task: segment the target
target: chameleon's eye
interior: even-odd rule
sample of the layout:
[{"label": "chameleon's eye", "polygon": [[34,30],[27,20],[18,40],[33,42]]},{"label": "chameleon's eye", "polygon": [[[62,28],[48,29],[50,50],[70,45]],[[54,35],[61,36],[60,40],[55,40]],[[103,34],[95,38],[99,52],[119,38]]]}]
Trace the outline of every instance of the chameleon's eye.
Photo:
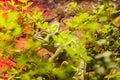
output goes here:
[{"label": "chameleon's eye", "polygon": [[42,41],[45,41],[45,39],[48,35],[49,33],[45,31],[39,31],[41,32],[37,32],[34,36],[34,39]]},{"label": "chameleon's eye", "polygon": [[41,33],[41,37],[43,38],[47,37],[48,33],[44,31],[42,32]]}]

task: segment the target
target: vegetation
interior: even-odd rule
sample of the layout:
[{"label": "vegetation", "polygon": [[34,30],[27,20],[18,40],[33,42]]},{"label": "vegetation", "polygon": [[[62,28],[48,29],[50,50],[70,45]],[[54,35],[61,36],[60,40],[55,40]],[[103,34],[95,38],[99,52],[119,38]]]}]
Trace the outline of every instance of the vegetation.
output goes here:
[{"label": "vegetation", "polygon": [[43,14],[39,9],[40,8],[30,7],[33,3],[26,0],[19,0],[19,4],[12,0],[7,2],[0,2],[0,7],[4,8],[0,10],[0,65],[0,76],[1,80],[120,80],[120,60],[119,56],[120,44],[120,27],[118,19],[116,20],[111,17],[115,14],[120,12],[116,10],[109,4],[109,0],[104,0],[100,1],[104,4],[98,6],[98,7],[95,11],[94,9],[92,15],[86,12],[82,12],[78,7],[76,2],[71,2],[68,8],[69,11],[74,13],[74,16],[70,20],[66,22],[67,30],[60,31],[60,28],[63,27],[59,21],[51,25],[44,19]]}]

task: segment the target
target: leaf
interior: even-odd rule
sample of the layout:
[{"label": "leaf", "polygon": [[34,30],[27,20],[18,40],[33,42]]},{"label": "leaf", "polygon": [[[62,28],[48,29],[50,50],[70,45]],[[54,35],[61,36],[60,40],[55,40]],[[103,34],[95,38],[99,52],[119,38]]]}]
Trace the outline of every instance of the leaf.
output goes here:
[{"label": "leaf", "polygon": [[113,28],[113,26],[109,24],[107,25],[106,25],[102,28],[102,32],[105,33],[109,33]]},{"label": "leaf", "polygon": [[112,54],[112,52],[110,51],[105,51],[103,54],[103,55],[105,58],[109,58]]},{"label": "leaf", "polygon": [[20,25],[14,22],[11,22],[9,23],[7,28],[11,30],[13,36],[17,36],[21,33],[21,29]]},{"label": "leaf", "polygon": [[37,28],[45,28],[41,26],[43,25],[39,22],[36,23]]},{"label": "leaf", "polygon": [[98,9],[97,15],[102,14],[104,12],[105,6],[103,5],[101,6],[99,6],[99,11]]},{"label": "leaf", "polygon": [[28,26],[26,26],[22,29],[22,33],[25,34],[31,34],[32,33],[32,29]]},{"label": "leaf", "polygon": [[119,75],[120,77],[120,72],[117,72],[117,73],[110,75],[105,76],[105,78],[112,78],[119,77],[119,79],[118,80],[120,79]]},{"label": "leaf", "polygon": [[51,52],[44,48],[41,48],[38,52],[39,55],[42,56],[49,55],[50,53]]},{"label": "leaf", "polygon": [[48,22],[45,22],[42,24],[43,28],[47,28],[48,26]]},{"label": "leaf", "polygon": [[42,61],[35,61],[36,65],[37,66],[35,66],[39,74],[49,74],[49,71],[50,73],[53,68],[53,65],[51,63]]},{"label": "leaf", "polygon": [[68,7],[69,12],[70,11],[74,11],[77,10],[77,6],[78,6],[77,2],[71,2]]},{"label": "leaf", "polygon": [[3,49],[6,45],[7,47],[7,43],[2,41],[0,41],[0,48]]},{"label": "leaf", "polygon": [[67,23],[68,26],[74,28],[79,27],[77,26],[81,26],[81,24],[82,24],[89,18],[89,14],[87,13],[80,13],[79,15],[74,17],[73,19],[68,22]]},{"label": "leaf", "polygon": [[25,49],[34,49],[37,50],[35,49],[41,46],[41,42],[39,41],[35,41],[31,38],[27,39],[27,46],[26,44]]},{"label": "leaf", "polygon": [[60,23],[59,22],[55,22],[49,27],[48,28],[48,32],[54,33],[58,32],[60,25]]},{"label": "leaf", "polygon": [[15,5],[15,1],[13,0],[11,0],[7,3],[13,6]]},{"label": "leaf", "polygon": [[11,0],[0,0],[0,1],[4,2],[9,1]]},{"label": "leaf", "polygon": [[65,46],[71,43],[72,41],[75,37],[68,32],[66,31],[62,31],[64,32],[60,32],[59,35],[54,35],[53,38],[56,42],[60,43],[60,45]]},{"label": "leaf", "polygon": [[53,70],[53,74],[57,76],[58,78],[62,80],[63,79],[64,80],[65,76],[66,78],[65,71],[63,70],[58,68],[54,68]]},{"label": "leaf", "polygon": [[99,27],[99,23],[95,22],[92,22],[87,24],[88,27],[85,28],[89,28],[87,29],[91,32],[96,32],[97,31]]},{"label": "leaf", "polygon": [[65,49],[68,55],[69,54],[72,58],[75,54],[75,53],[73,49],[74,48],[72,48],[68,46],[66,47],[65,48]]},{"label": "leaf", "polygon": [[29,1],[27,0],[18,0],[23,3],[27,3]]},{"label": "leaf", "polygon": [[32,16],[33,18],[33,19],[38,20],[42,21],[41,22],[45,20],[43,19],[42,14],[44,13],[40,12],[38,12]]},{"label": "leaf", "polygon": [[18,36],[21,32],[21,28],[18,24],[18,27],[17,25],[13,32],[13,36]]},{"label": "leaf", "polygon": [[102,22],[107,21],[107,17],[106,16],[104,17],[105,16],[99,18],[99,22]]},{"label": "leaf", "polygon": [[5,26],[5,19],[2,14],[4,13],[1,11],[0,12],[0,26]]},{"label": "leaf", "polygon": [[18,18],[19,13],[16,11],[10,11],[8,14],[7,22],[9,23],[10,22],[16,21]]},{"label": "leaf", "polygon": [[12,36],[8,33],[5,33],[3,37],[2,38],[6,40],[6,39],[10,39],[11,37]]},{"label": "leaf", "polygon": [[105,39],[101,39],[97,41],[97,44],[101,46],[102,45],[106,45],[107,44],[107,40]]},{"label": "leaf", "polygon": [[19,38],[17,41],[16,39],[15,48],[20,51],[24,50],[27,45],[28,42],[27,41],[25,38]]},{"label": "leaf", "polygon": [[23,54],[21,56],[20,55],[18,59],[17,57],[17,65],[20,66],[25,66],[26,65],[28,61],[26,56]]},{"label": "leaf", "polygon": [[33,3],[34,2],[29,2],[26,6],[22,6],[23,11],[24,10],[27,10],[29,6],[30,7]]},{"label": "leaf", "polygon": [[36,24],[37,28],[45,29],[48,28],[48,22],[44,22],[44,23],[37,22]]},{"label": "leaf", "polygon": [[16,62],[15,64],[12,60],[2,57],[0,57],[0,69],[3,68],[9,68],[10,69],[15,67],[16,66]]}]

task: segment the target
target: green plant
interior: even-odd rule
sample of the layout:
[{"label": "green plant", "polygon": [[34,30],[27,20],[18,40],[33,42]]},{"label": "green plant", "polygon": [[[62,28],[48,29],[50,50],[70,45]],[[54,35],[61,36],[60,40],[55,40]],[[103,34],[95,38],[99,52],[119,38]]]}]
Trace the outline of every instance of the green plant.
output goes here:
[{"label": "green plant", "polygon": [[[78,3],[74,2],[70,3],[69,7],[69,11],[70,10],[76,13],[76,15],[70,20],[66,23],[70,30],[66,31],[59,31],[59,30],[61,26],[59,22],[52,25],[49,25],[49,23],[45,21],[42,15],[43,13],[38,10],[40,9],[36,8],[31,8],[32,2],[28,2],[27,0],[20,0],[21,3],[17,4],[16,5],[14,1],[9,2],[8,4],[14,8],[5,11],[0,9],[0,37],[1,35],[0,42],[0,70],[3,69],[0,73],[4,76],[0,76],[2,79],[15,80],[71,80],[104,80],[109,79],[107,80],[113,79],[118,80],[119,78],[119,69],[120,63],[119,54],[120,42],[119,38],[120,34],[120,30],[118,26],[116,27],[112,22],[110,18],[114,12],[114,10],[109,14],[111,15],[106,15],[112,8],[109,6],[101,5],[98,9],[93,11],[93,14],[84,13],[79,11],[80,10],[76,8]],[[4,61],[1,60],[3,59]]]},{"label": "green plant", "polygon": [[[16,62],[16,66],[7,72],[6,70],[0,74],[8,74],[8,79],[19,79],[24,80],[37,79],[37,78],[54,80],[58,79],[59,80],[67,79],[71,79],[77,71],[77,67],[80,67],[80,69],[85,68],[84,65],[79,65],[79,64],[83,59],[87,61],[88,60],[81,56],[85,55],[87,57],[85,52],[85,48],[83,46],[75,36],[66,31],[64,32],[59,32],[59,23],[49,26],[47,22],[45,22],[41,12],[35,8],[32,9],[32,12],[27,11],[29,7],[32,3],[30,1],[30,3],[25,0],[26,1],[21,1],[20,0],[21,4],[15,4],[14,1],[8,3],[13,7],[14,7],[14,10],[11,9],[7,11],[6,17],[3,16],[4,12],[5,11],[0,11],[0,25],[1,30],[0,34],[1,38],[0,43],[1,43],[0,47],[1,57],[11,59]],[[44,55],[45,51],[41,52],[39,48],[44,48],[44,50],[48,50],[48,53]],[[39,30],[41,30],[39,35]],[[60,73],[56,73],[56,71],[58,72]],[[80,50],[80,51],[77,50],[81,49]],[[35,35],[33,34],[36,33]],[[68,37],[71,36],[70,38]],[[47,58],[45,57],[48,56]]]},{"label": "green plant", "polygon": [[[118,49],[119,43],[118,39],[119,37],[119,28],[118,28],[112,24],[111,17],[114,13],[118,11],[114,10],[111,13],[112,7],[108,5],[105,5],[105,4],[98,7],[100,8],[97,10],[93,10],[93,14],[94,13],[96,14],[90,15],[87,13],[79,13],[69,21],[68,20],[67,24],[71,29],[71,33],[77,35],[78,37],[85,46],[87,54],[86,55],[90,57],[92,57],[91,61],[87,62],[86,69],[86,73],[90,74],[91,75],[86,75],[86,78],[84,79],[89,79],[94,80],[92,79],[99,80],[97,79],[101,80],[105,79],[106,80],[106,78],[108,79],[113,78],[112,76],[111,78],[111,74],[115,74],[113,72],[116,70],[119,65],[118,63],[117,65],[115,61],[113,61],[117,58],[119,58],[114,55],[116,52],[118,56],[119,51],[119,47]],[[117,71],[115,72],[117,75]],[[114,77],[118,77],[113,75]],[[109,14],[109,15],[107,14],[108,12]],[[107,3],[106,1],[105,3]],[[119,63],[119,61],[117,62]],[[106,57],[107,56],[109,57]],[[115,67],[115,70],[114,69]],[[110,76],[109,75],[110,73]]]},{"label": "green plant", "polygon": [[[1,56],[0,57],[5,58],[7,60],[12,59],[10,60],[15,61],[16,66],[10,70],[8,71],[4,71],[0,73],[1,74],[6,74],[8,79],[19,79],[19,78],[24,80],[25,79],[28,80],[35,75],[39,70],[37,70],[37,68],[33,68],[36,69],[35,72],[34,73],[30,73],[33,71],[29,70],[31,71],[27,70],[33,67],[32,62],[35,66],[38,60],[38,64],[40,62],[39,57],[37,57],[37,49],[35,48],[40,48],[38,47],[42,44],[39,42],[34,40],[33,37],[34,31],[35,33],[34,27],[36,22],[38,21],[42,23],[42,21],[44,21],[42,17],[42,13],[40,12],[35,12],[30,13],[29,10],[27,13],[27,10],[32,3],[25,0],[26,1],[21,1],[20,0],[21,4],[15,4],[14,1],[8,3],[15,9],[12,9],[6,10],[6,13],[4,10],[0,10],[0,37],[1,35],[0,41],[1,45],[0,46],[0,52]],[[22,73],[23,74],[27,74],[24,77],[24,79]],[[4,75],[3,78],[6,78]],[[6,14],[5,15],[5,16],[2,15]],[[1,65],[3,65],[2,62]],[[25,6],[24,4],[25,2]],[[34,58],[33,56],[34,54]],[[4,64],[6,64],[5,62]],[[31,74],[31,77],[30,76]]]}]

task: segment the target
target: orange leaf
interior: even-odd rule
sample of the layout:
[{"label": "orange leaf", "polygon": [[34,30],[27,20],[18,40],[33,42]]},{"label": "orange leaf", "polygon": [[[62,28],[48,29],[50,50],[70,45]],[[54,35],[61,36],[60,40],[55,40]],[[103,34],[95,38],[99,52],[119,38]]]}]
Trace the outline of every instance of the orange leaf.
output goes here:
[{"label": "orange leaf", "polygon": [[27,40],[24,38],[18,38],[20,39],[16,40],[15,48],[18,50],[23,51],[23,48],[24,50],[27,44]]},{"label": "orange leaf", "polygon": [[12,0],[0,0],[1,2],[5,2],[10,1]]},{"label": "orange leaf", "polygon": [[42,48],[38,51],[38,55],[42,56],[46,55],[50,55],[51,53],[51,52],[44,48]]}]

